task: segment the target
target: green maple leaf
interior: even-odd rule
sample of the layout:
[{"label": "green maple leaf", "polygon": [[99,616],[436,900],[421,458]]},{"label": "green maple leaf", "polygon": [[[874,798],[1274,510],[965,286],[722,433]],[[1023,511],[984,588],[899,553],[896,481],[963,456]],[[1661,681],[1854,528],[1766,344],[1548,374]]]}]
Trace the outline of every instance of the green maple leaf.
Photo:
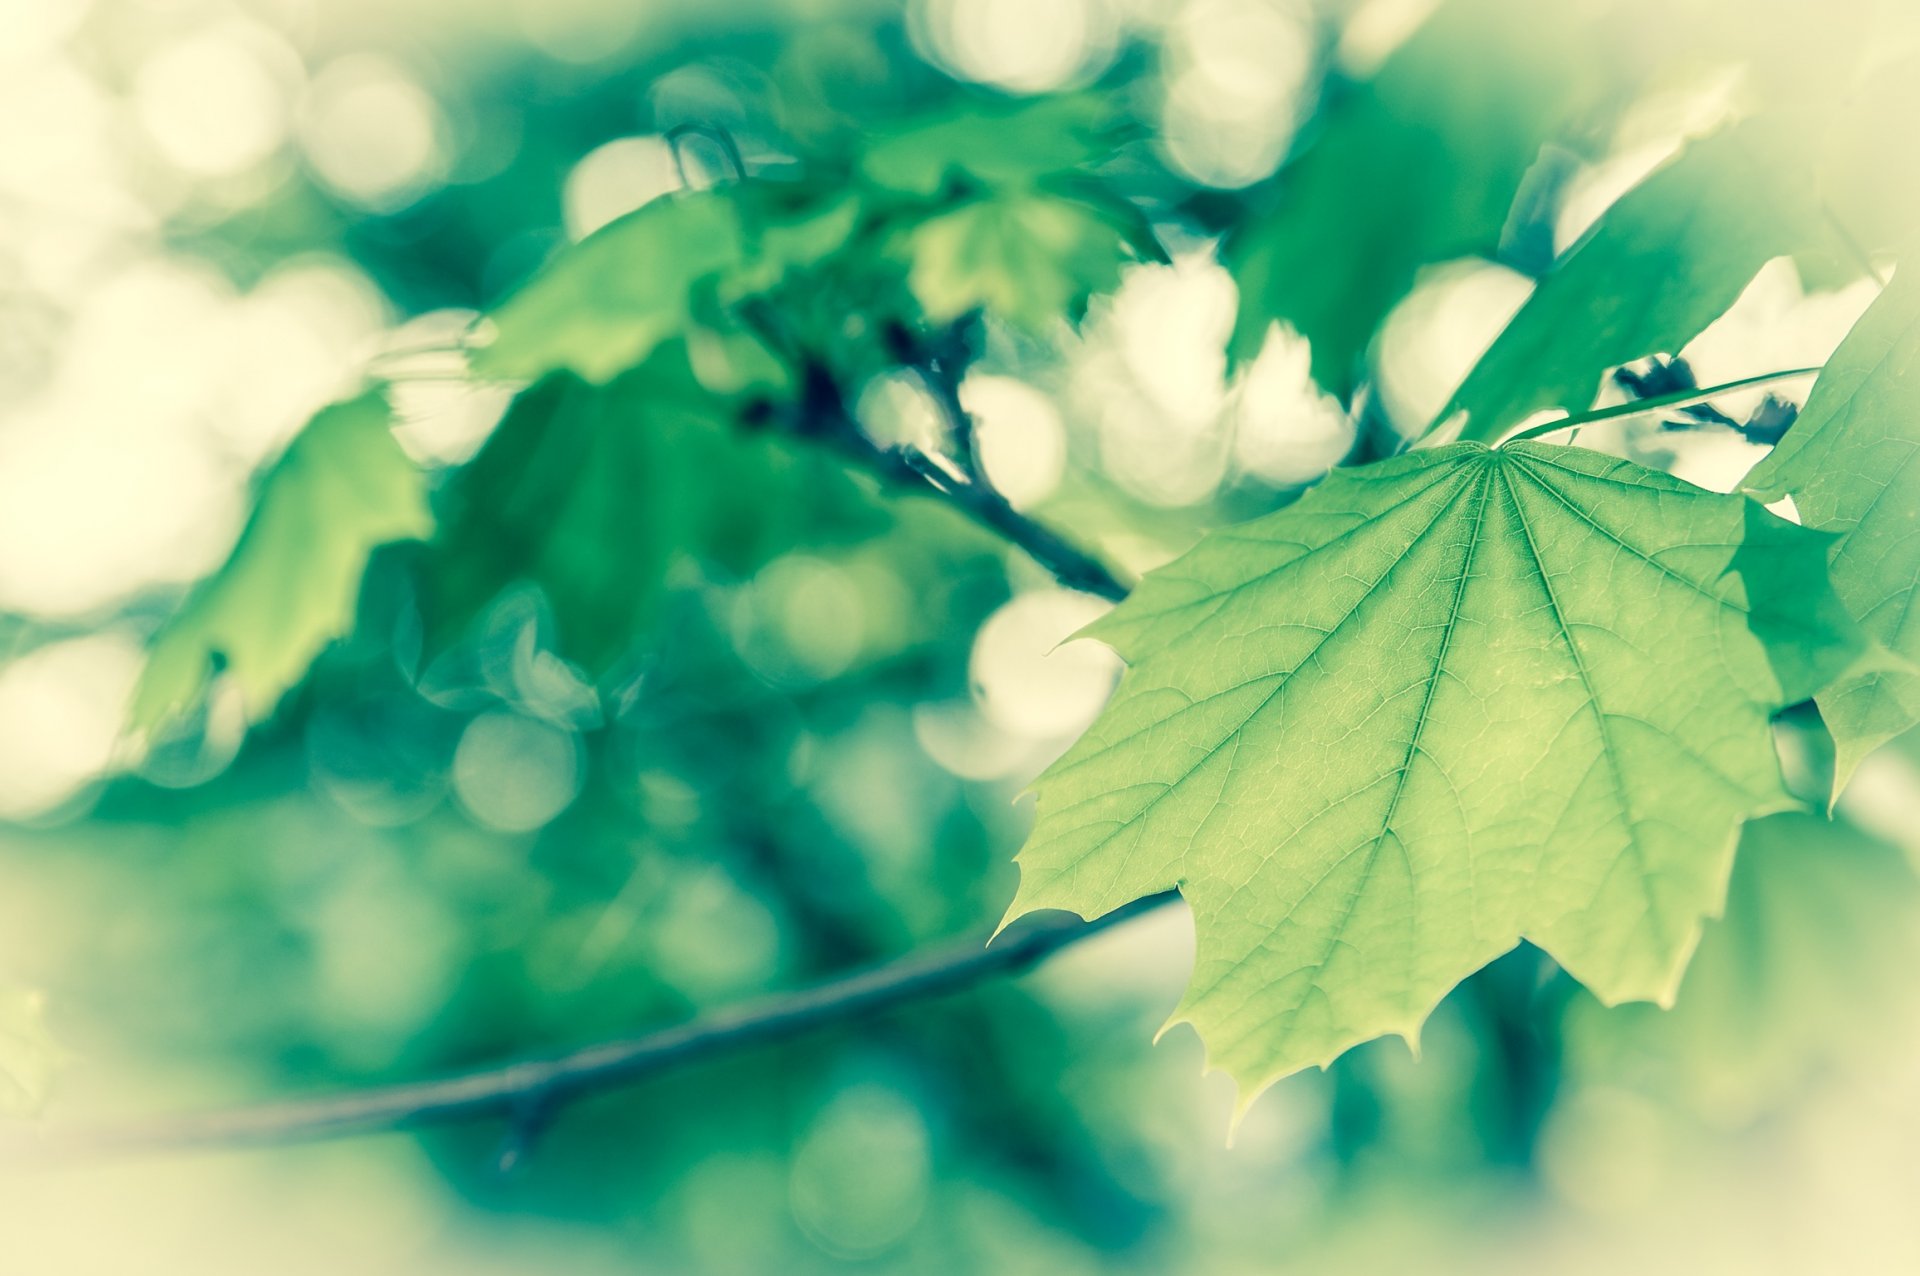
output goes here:
[{"label": "green maple leaf", "polygon": [[1914,469],[1920,454],[1920,277],[1904,269],[1867,311],[1828,361],[1795,425],[1746,480],[1746,489],[1768,501],[1790,494],[1801,519],[1810,526],[1841,534],[1831,566],[1835,588],[1870,636],[1898,658],[1854,673],[1817,698],[1824,718],[1836,741],[1838,777],[1843,781],[1867,751],[1920,722],[1920,619],[1915,603],[1920,584],[1920,478]]},{"label": "green maple leaf", "polygon": [[875,143],[861,158],[857,171],[892,229],[885,242],[891,258],[907,266],[907,287],[926,319],[940,324],[981,308],[1031,332],[1043,332],[1063,315],[1077,321],[1089,295],[1116,287],[1122,266],[1132,259],[1167,259],[1142,211],[1094,181],[1088,170],[1110,157],[1119,136],[1111,103],[1089,95],[1068,95],[1007,107],[972,107],[917,123]]},{"label": "green maple leaf", "polygon": [[1860,640],[1825,578],[1826,538],[1773,517],[1755,504],[1586,450],[1522,442],[1497,450],[1466,442],[1337,474],[1289,509],[1209,536],[1091,628],[1132,664],[1103,717],[1036,785],[1040,806],[1011,915],[1054,907],[1093,917],[1147,894],[1178,887],[1192,906],[1199,945],[1192,983],[1173,1020],[1193,1024],[1248,1099],[1279,1077],[1384,1033],[1414,1041],[1425,1016],[1454,983],[1525,938],[1541,946],[1604,1000],[1670,999],[1705,918],[1719,911],[1740,822],[1796,805],[1782,786],[1768,716],[1816,690],[1856,652]]},{"label": "green maple leaf", "polygon": [[952,184],[975,189],[1030,185],[1043,179],[1090,166],[1110,156],[1116,135],[1113,104],[1093,95],[1064,95],[1036,99],[1009,106],[974,106],[919,120],[874,142],[859,159],[859,175],[880,191],[931,199]]},{"label": "green maple leaf", "polygon": [[1422,266],[1468,255],[1493,256],[1527,171],[1600,87],[1596,68],[1613,65],[1597,48],[1584,16],[1572,6],[1549,13],[1530,0],[1447,0],[1372,77],[1323,108],[1324,120],[1309,148],[1275,180],[1275,198],[1227,244],[1226,258],[1240,288],[1240,307],[1229,349],[1234,361],[1250,360],[1259,352],[1272,322],[1283,320],[1310,340],[1313,374],[1327,390],[1344,396],[1352,389],[1368,344],[1391,307],[1409,292]]},{"label": "green maple leaf", "polygon": [[1574,1070],[1617,1084],[1636,1074],[1651,1074],[1662,1092],[1695,1095],[1705,1110],[1747,1121],[1788,1099],[1823,1067],[1895,1045],[1910,971],[1920,955],[1920,882],[1903,852],[1846,825],[1797,812],[1751,822],[1743,833],[1724,918],[1708,926],[1670,1012],[1640,1006],[1607,1012],[1586,998],[1571,1005],[1567,1027]]},{"label": "green maple leaf", "polygon": [[1013,191],[980,197],[914,225],[904,236],[909,288],[929,319],[940,324],[982,307],[1029,331],[1042,332],[1062,315],[1077,320],[1089,295],[1114,289],[1129,254],[1130,229],[1107,208],[1044,191]]},{"label": "green maple leaf", "polygon": [[1807,158],[1809,125],[1797,120],[1758,119],[1695,142],[1610,207],[1594,230],[1547,275],[1457,389],[1440,420],[1466,413],[1462,438],[1492,442],[1537,411],[1550,408],[1581,409],[1593,403],[1607,370],[1653,354],[1675,354],[1730,307],[1770,258],[1793,254],[1820,280],[1846,273],[1834,261],[1841,248],[1800,163]]},{"label": "green maple leaf", "polygon": [[873,499],[827,456],[775,435],[741,429],[695,374],[688,352],[677,343],[604,387],[556,372],[521,394],[479,454],[447,485],[423,583],[423,603],[433,645],[443,646],[503,589],[521,580],[538,583],[553,608],[561,652],[598,674],[650,626],[680,564],[699,561],[740,576],[799,544],[861,537],[885,525]]},{"label": "green maple leaf", "polygon": [[238,686],[249,720],[265,718],[326,645],[351,628],[367,558],[381,544],[424,537],[431,529],[423,474],[392,436],[389,407],[381,393],[372,391],[319,412],[265,475],[251,517],[226,564],[199,586],[157,634],[133,699],[132,724],[149,733],[196,700],[219,663]]},{"label": "green maple leaf", "polygon": [[562,252],[525,286],[489,315],[495,336],[472,360],[475,375],[510,380],[534,380],[552,371],[568,369],[593,382],[604,382],[638,363],[691,325],[694,285],[743,264],[748,242],[738,204],[722,189],[661,197],[600,229]]}]

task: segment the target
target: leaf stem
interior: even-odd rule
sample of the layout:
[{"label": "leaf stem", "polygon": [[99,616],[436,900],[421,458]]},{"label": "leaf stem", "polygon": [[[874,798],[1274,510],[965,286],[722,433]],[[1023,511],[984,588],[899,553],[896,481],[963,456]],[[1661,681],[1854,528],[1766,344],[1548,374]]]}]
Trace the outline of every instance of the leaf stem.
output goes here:
[{"label": "leaf stem", "polygon": [[1534,439],[1611,420],[1616,420],[1671,409],[1681,409],[1702,404],[1720,395],[1740,390],[1818,374],[1824,365],[1806,367],[1766,373],[1705,387],[1690,389],[1590,410],[1549,421],[1507,436],[1497,446]]},{"label": "leaf stem", "polygon": [[892,487],[937,497],[968,518],[1022,550],[1062,586],[1118,603],[1131,588],[1099,559],[1049,527],[1020,513],[984,479],[977,462],[972,419],[960,402],[958,388],[970,344],[970,316],[954,324],[934,348],[918,347],[910,334],[894,334],[898,358],[919,378],[942,416],[954,455],[937,461],[911,446],[885,446],[872,439],[847,404],[847,396],[829,368],[798,345],[770,307],[748,303],[742,316],[777,351],[801,369],[802,392],[788,416],[792,434],[826,445]]}]

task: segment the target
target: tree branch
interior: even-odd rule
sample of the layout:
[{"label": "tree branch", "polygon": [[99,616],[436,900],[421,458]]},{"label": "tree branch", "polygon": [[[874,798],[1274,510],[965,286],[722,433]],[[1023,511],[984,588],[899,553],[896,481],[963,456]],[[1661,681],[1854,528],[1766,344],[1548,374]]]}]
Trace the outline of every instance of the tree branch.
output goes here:
[{"label": "tree branch", "polygon": [[798,401],[788,410],[765,404],[763,420],[781,415],[793,435],[833,449],[886,484],[902,491],[935,496],[971,520],[1019,548],[1064,586],[1117,602],[1131,589],[1095,556],[1014,508],[982,475],[975,459],[973,420],[959,401],[958,386],[969,352],[969,320],[962,320],[933,342],[919,343],[909,334],[891,335],[900,359],[922,382],[944,420],[953,457],[933,457],[911,446],[888,447],[873,440],[848,406],[843,390],[825,365],[794,345],[768,307],[748,305],[743,314],[762,336],[802,371]]},{"label": "tree branch", "polygon": [[[695,1019],[678,1027],[590,1045],[568,1053],[463,1072],[436,1079],[357,1089],[323,1097],[187,1114],[140,1124],[37,1131],[35,1136],[0,1148],[7,1158],[39,1161],[114,1154],[273,1145],[498,1116],[510,1122],[496,1161],[510,1169],[561,1106],[590,1093],[620,1087],[681,1066],[957,991],[989,978],[1021,972],[1070,944],[1173,901],[1176,891],[1133,902],[1090,923],[1068,916],[1031,921],[990,946],[971,941],[908,955],[875,968]],[[865,432],[825,367],[803,358],[802,394],[788,424],[794,434],[828,446],[890,486],[935,497],[1027,553],[1063,586],[1118,602],[1130,589],[1097,558],[1012,507],[985,479],[976,460],[972,419],[961,403],[957,387],[971,356],[971,327],[965,319],[935,341],[902,350],[902,361],[920,378],[944,419],[954,457],[935,457],[912,447],[883,447]]]},{"label": "tree branch", "polygon": [[[1023,924],[990,945],[968,940],[729,1010],[717,1011],[677,1027],[588,1046],[573,1052],[459,1073],[431,1080],[365,1088],[316,1098],[191,1114],[135,1125],[60,1130],[51,1126],[9,1148],[9,1160],[45,1161],[115,1154],[280,1145],[494,1116],[543,1125],[561,1106],[592,1093],[625,1086],[682,1066],[959,991],[988,978],[1019,973],[1073,943],[1158,908],[1178,897],[1170,891],[1133,902],[1092,922],[1053,916]],[[523,1138],[513,1137],[500,1158],[509,1163],[523,1154]]]},{"label": "tree branch", "polygon": [[837,431],[830,442],[838,451],[891,486],[907,491],[936,496],[968,518],[1019,548],[1064,586],[1118,603],[1131,590],[1101,562],[1042,523],[1026,518],[985,482],[953,473],[918,449],[885,447],[875,442],[850,420],[848,427]]}]

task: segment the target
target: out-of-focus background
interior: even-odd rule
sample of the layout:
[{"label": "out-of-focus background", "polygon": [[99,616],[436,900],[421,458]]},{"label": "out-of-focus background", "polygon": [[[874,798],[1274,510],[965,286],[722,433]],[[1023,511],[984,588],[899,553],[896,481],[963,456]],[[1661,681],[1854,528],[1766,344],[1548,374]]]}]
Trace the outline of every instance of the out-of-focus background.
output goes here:
[{"label": "out-of-focus background", "polygon": [[[127,1117],[418,1076],[638,1030],[982,929],[1010,898],[1027,783],[1098,711],[1117,669],[1091,644],[1057,645],[1101,608],[932,503],[855,494],[862,511],[772,510],[780,545],[741,571],[679,563],[649,635],[597,682],[554,654],[550,602],[535,586],[504,592],[462,644],[421,667],[404,554],[375,556],[355,631],[265,723],[221,683],[185,727],[145,749],[128,744],[127,701],[154,627],[232,548],[260,469],[372,360],[394,372],[403,446],[428,467],[467,460],[507,399],[436,372],[452,338],[567,243],[693,179],[683,139],[724,137],[748,165],[777,166],[795,137],[887,123],[969,92],[1011,97],[1100,86],[1146,124],[1117,163],[1173,250],[1047,340],[995,332],[965,386],[988,476],[1016,504],[1136,571],[1166,560],[1208,527],[1277,506],[1333,463],[1423,425],[1531,286],[1523,265],[1571,244],[1609,201],[1752,86],[1818,76],[1822,41],[1854,15],[1796,5],[1623,5],[1587,68],[1634,98],[1517,223],[1513,254],[1429,269],[1371,347],[1371,391],[1351,410],[1312,386],[1306,346],[1279,329],[1229,374],[1236,290],[1210,234],[1250,208],[1342,91],[1390,55],[1432,6],[1407,0],[0,0],[0,1103],[8,1123]],[[1602,1009],[1531,951],[1508,956],[1441,1006],[1417,1063],[1393,1040],[1274,1087],[1226,1143],[1232,1092],[1184,1028],[1149,1044],[1185,979],[1192,933],[1179,908],[1113,931],[1014,981],[702,1067],[571,1107],[513,1169],[499,1170],[497,1122],[278,1150],[142,1158],[0,1174],[0,1268],[10,1273],[1080,1272],[1920,1271],[1920,1036],[1916,1032],[1920,747],[1895,744],[1861,767],[1834,822],[1782,815],[1748,830],[1728,920],[1711,927],[1675,1010]],[[1702,383],[1819,361],[1875,294],[1871,280],[1821,291],[1779,260],[1687,354]],[[1724,489],[1761,453],[1733,433],[1664,431],[1652,422],[1619,446]],[[878,376],[858,404],[876,437],[914,438],[931,410],[912,380]]]}]

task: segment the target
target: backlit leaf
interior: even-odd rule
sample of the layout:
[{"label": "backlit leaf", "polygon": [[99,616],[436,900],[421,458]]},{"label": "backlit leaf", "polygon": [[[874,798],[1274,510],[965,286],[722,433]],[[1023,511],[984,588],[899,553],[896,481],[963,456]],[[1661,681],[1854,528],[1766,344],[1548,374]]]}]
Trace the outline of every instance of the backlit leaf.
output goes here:
[{"label": "backlit leaf", "polygon": [[[1841,534],[1831,565],[1835,588],[1871,637],[1908,662],[1920,660],[1920,617],[1914,605],[1920,581],[1920,385],[1920,280],[1909,267],[1898,274],[1829,359],[1796,425],[1748,477],[1747,488],[1767,501],[1790,495],[1805,524]],[[1873,747],[1920,722],[1920,672],[1888,662],[1879,668],[1854,674],[1818,698],[1822,714],[1835,738],[1842,781]]]},{"label": "backlit leaf", "polygon": [[1037,784],[1039,811],[1012,914],[1057,907],[1089,917],[1176,885],[1193,907],[1199,947],[1192,983],[1173,1021],[1193,1024],[1247,1099],[1279,1077],[1383,1033],[1415,1038],[1426,1015],[1456,982],[1525,938],[1542,947],[1606,1001],[1670,999],[1705,918],[1719,912],[1738,828],[1747,817],[1791,807],[1771,741],[1770,713],[1815,691],[1857,652],[1859,639],[1825,579],[1826,538],[1779,520],[1752,503],[1582,449],[1523,443],[1495,451],[1471,442],[1420,452],[1336,476],[1287,510],[1209,536],[1087,631],[1113,645],[1132,666],[1102,718]]},{"label": "backlit leaf", "polygon": [[568,369],[590,381],[602,383],[644,360],[656,347],[679,335],[690,325],[691,291],[696,283],[739,264],[746,241],[738,205],[723,191],[702,191],[660,198],[602,228],[566,250],[491,315],[494,339],[474,357],[474,372],[483,377],[530,381],[555,370]]},{"label": "backlit leaf", "polygon": [[980,306],[1030,331],[1042,331],[1062,316],[1078,319],[1090,294],[1113,289],[1129,256],[1124,230],[1103,210],[1074,199],[1037,191],[981,197],[915,225],[906,235],[909,287],[930,320],[944,323]]},{"label": "backlit leaf", "polygon": [[1240,308],[1229,351],[1237,361],[1254,358],[1274,321],[1283,321],[1311,340],[1313,374],[1324,388],[1343,395],[1352,389],[1368,344],[1387,313],[1412,287],[1419,267],[1468,255],[1494,256],[1521,182],[1546,143],[1563,135],[1591,90],[1596,46],[1578,37],[1577,6],[1547,12],[1524,0],[1448,0],[1372,77],[1326,107],[1323,124],[1305,152],[1276,178],[1274,204],[1228,243],[1226,255],[1240,288]]},{"label": "backlit leaf", "polygon": [[1770,258],[1804,252],[1822,260],[1839,246],[1804,173],[1795,169],[1800,141],[1777,121],[1754,121],[1693,143],[1608,210],[1595,230],[1548,274],[1457,389],[1441,420],[1467,413],[1461,437],[1492,442],[1542,408],[1582,409],[1594,402],[1606,371],[1649,355],[1676,353],[1728,309]]},{"label": "backlit leaf", "polygon": [[135,695],[132,717],[136,729],[150,732],[195,701],[218,666],[237,684],[250,720],[265,718],[325,646],[351,629],[367,556],[380,544],[423,537],[431,530],[423,474],[394,439],[386,399],[377,391],[318,413],[263,479],[252,516],[226,565],[198,587],[156,636]]},{"label": "backlit leaf", "polygon": [[860,174],[877,189],[930,199],[952,183],[970,190],[1031,185],[1047,177],[1091,166],[1110,155],[1114,138],[1112,105],[1088,94],[1035,99],[1015,106],[981,106],[921,120],[876,141],[860,159]]}]

